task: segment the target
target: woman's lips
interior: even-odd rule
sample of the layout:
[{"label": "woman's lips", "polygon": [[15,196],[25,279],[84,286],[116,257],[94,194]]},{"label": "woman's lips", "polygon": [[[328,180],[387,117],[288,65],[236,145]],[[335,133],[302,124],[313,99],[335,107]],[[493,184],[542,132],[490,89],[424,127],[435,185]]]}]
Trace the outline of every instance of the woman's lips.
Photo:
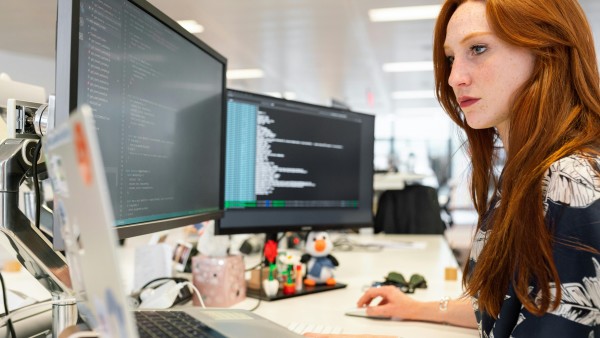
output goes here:
[{"label": "woman's lips", "polygon": [[459,100],[459,104],[461,108],[466,108],[478,102],[481,99],[469,97],[460,97]]}]

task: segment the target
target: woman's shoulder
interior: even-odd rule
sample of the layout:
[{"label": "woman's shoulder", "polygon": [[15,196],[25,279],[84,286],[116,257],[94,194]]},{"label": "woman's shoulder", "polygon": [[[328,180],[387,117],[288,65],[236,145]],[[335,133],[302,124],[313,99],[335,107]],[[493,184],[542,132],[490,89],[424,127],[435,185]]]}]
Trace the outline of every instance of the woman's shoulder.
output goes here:
[{"label": "woman's shoulder", "polygon": [[600,156],[586,153],[576,153],[555,161],[549,168],[543,180],[543,189],[545,202],[551,201],[573,207],[587,207],[595,201],[600,199]]},{"label": "woman's shoulder", "polygon": [[555,161],[551,166],[566,166],[576,164],[581,164],[590,165],[590,163],[596,162],[596,164],[600,163],[600,154],[595,154],[583,152],[576,152],[576,153],[566,156]]}]

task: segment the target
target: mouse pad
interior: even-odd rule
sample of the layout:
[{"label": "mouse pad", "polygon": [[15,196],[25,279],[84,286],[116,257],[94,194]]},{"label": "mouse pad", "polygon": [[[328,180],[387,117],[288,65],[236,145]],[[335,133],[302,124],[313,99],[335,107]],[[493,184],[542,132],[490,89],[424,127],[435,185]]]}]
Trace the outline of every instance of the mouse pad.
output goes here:
[{"label": "mouse pad", "polygon": [[366,308],[352,308],[354,309],[350,309],[345,312],[345,315],[359,317],[363,317],[373,319],[387,320],[391,320],[392,318],[391,317],[381,316],[371,316],[367,315],[366,310]]}]

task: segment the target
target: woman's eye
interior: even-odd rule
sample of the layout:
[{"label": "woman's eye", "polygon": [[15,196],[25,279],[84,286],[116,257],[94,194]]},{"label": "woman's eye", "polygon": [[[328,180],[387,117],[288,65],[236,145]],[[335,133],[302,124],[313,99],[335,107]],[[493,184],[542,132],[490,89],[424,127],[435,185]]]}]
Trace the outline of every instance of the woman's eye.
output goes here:
[{"label": "woman's eye", "polygon": [[446,58],[449,65],[450,65],[451,67],[454,62],[454,56],[447,56]]},{"label": "woman's eye", "polygon": [[474,53],[472,54],[478,55],[484,53],[487,49],[487,47],[483,45],[474,45],[469,49]]}]

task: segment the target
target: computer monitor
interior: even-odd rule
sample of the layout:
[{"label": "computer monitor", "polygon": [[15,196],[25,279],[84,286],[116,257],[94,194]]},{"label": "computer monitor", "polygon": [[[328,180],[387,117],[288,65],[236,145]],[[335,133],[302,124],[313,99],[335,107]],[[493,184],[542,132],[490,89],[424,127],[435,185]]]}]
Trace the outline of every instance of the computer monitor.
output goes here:
[{"label": "computer monitor", "polygon": [[[67,119],[70,111],[83,104],[89,104],[93,109],[101,151],[106,170],[116,221],[115,225],[120,238],[129,237],[220,218],[223,212],[224,121],[226,100],[225,83],[226,59],[147,2],[142,0],[59,0],[57,28],[56,105],[53,124],[57,124]],[[60,229],[54,226],[54,246],[59,247]]]},{"label": "computer monitor", "polygon": [[372,226],[374,126],[374,116],[357,112],[282,99],[235,90],[227,90],[227,124],[225,198],[225,215],[218,224],[216,229],[219,234],[253,233],[274,233],[278,232],[357,228]]}]

